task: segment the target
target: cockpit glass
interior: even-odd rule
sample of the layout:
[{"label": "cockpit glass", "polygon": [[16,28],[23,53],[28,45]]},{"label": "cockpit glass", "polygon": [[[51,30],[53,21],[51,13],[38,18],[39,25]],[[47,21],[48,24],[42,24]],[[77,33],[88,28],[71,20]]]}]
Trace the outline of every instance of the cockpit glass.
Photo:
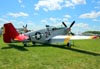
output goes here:
[{"label": "cockpit glass", "polygon": [[58,30],[64,28],[64,26],[62,25],[58,25],[60,26],[49,26],[49,29],[56,30]]}]

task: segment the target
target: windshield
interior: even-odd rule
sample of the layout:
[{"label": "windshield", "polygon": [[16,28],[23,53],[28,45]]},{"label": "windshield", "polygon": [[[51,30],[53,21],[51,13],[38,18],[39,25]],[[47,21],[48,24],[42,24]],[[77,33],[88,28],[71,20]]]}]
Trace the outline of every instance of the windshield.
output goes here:
[{"label": "windshield", "polygon": [[60,26],[49,26],[49,29],[54,30],[58,30],[64,28],[64,26],[62,25],[58,25]]}]

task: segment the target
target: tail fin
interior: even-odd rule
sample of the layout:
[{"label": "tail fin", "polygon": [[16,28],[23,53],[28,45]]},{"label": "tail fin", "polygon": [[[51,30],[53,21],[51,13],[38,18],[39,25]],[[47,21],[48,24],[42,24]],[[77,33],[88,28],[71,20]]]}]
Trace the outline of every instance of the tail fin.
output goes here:
[{"label": "tail fin", "polygon": [[19,34],[16,30],[14,26],[13,27],[12,23],[7,23],[5,24],[4,25],[3,38],[4,42],[7,43],[11,43],[11,39],[12,41],[16,36],[20,35]]}]

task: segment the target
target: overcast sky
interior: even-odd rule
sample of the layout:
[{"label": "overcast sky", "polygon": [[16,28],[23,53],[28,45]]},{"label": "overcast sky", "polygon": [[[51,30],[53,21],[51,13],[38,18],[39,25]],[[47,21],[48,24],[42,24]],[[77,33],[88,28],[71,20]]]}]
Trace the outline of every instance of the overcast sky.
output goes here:
[{"label": "overcast sky", "polygon": [[20,28],[24,25],[27,24],[28,24],[28,28],[33,30],[42,29],[40,28],[45,28],[45,26],[46,24],[54,26],[60,25],[63,20],[68,26],[69,26],[74,19],[76,22],[72,29],[73,32],[79,33],[89,30],[96,30],[100,31],[100,0],[0,0],[0,27],[3,26],[4,23],[12,22],[13,23],[15,27]]}]

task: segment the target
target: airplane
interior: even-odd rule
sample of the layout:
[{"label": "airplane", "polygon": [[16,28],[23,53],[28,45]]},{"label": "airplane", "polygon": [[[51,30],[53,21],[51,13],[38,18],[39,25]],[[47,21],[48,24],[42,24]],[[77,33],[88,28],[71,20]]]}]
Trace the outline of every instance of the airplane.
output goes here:
[{"label": "airplane", "polygon": [[32,31],[27,29],[27,24],[24,26],[23,24],[23,29],[24,33],[25,33]]},{"label": "airplane", "polygon": [[19,32],[17,33],[21,33],[19,34],[26,33],[32,31],[27,28],[27,24],[24,26],[23,24],[22,28],[17,28],[15,29]]},{"label": "airplane", "polygon": [[5,43],[9,43],[22,42],[24,46],[27,46],[27,43],[31,41],[34,46],[36,43],[45,44],[55,45],[59,43],[59,44],[62,43],[67,45],[65,46],[71,47],[70,40],[74,40],[87,39],[94,39],[98,37],[96,36],[75,36],[69,35],[71,36],[67,35],[70,31],[71,33],[71,28],[74,24],[75,22],[74,20],[68,28],[67,26],[63,21],[62,23],[63,27],[54,27],[47,25],[46,24],[46,28],[40,30],[27,32],[22,34],[19,34],[16,30],[12,23],[5,23],[4,25],[3,36],[3,40]]}]

